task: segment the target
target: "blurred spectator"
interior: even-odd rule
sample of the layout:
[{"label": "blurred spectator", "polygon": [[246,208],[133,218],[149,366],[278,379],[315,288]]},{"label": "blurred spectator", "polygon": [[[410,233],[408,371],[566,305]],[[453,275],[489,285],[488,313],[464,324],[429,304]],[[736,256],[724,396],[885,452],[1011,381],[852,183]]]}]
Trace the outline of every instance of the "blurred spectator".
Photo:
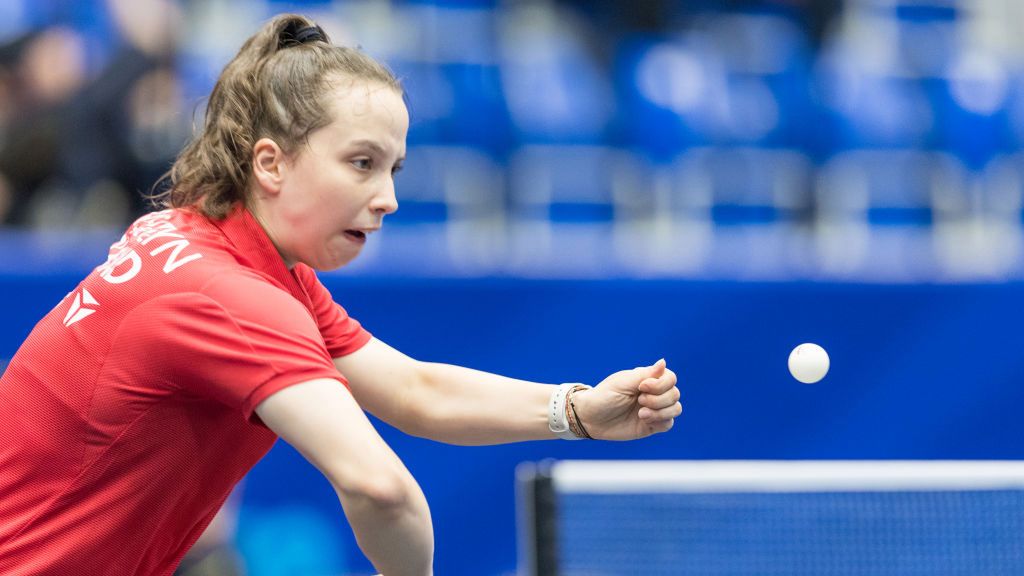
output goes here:
[{"label": "blurred spectator", "polygon": [[29,33],[4,47],[0,70],[0,129],[3,135],[0,146],[0,216],[6,223],[23,224],[28,222],[34,196],[36,191],[56,184],[62,150],[71,120],[72,99],[85,80],[82,38],[72,30],[64,27],[53,27]]},{"label": "blurred spectator", "polygon": [[118,225],[145,211],[144,195],[167,169],[190,132],[183,95],[174,67],[177,40],[182,19],[179,6],[171,0],[107,0],[106,4],[122,40],[115,54],[77,102],[71,140],[92,143],[65,158],[68,176],[74,189],[82,195],[77,219],[84,225]]},{"label": "blurred spectator", "polygon": [[81,34],[65,26],[45,28],[12,41],[0,53],[0,221],[13,225],[35,227],[62,227],[119,226],[145,209],[143,196],[166,169],[188,135],[189,125],[184,113],[184,101],[174,67],[175,48],[181,17],[179,6],[171,0],[108,0],[105,5],[121,41],[99,73],[89,77],[85,64],[86,45]]}]

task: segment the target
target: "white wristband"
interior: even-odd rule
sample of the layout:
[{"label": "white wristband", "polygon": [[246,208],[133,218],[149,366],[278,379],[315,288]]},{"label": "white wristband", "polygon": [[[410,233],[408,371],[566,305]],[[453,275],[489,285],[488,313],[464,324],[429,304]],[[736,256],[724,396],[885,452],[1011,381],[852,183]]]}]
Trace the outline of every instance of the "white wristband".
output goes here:
[{"label": "white wristband", "polygon": [[576,435],[571,429],[568,421],[566,417],[566,399],[569,392],[576,387],[582,385],[578,383],[559,384],[552,392],[549,401],[549,430],[558,438],[568,440],[579,440],[583,438]]}]

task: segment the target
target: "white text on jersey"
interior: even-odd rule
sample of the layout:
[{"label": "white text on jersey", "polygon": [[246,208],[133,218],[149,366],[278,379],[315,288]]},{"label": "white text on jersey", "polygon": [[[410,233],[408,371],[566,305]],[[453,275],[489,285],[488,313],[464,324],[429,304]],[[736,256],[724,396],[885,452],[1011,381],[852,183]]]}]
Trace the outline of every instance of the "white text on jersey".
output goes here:
[{"label": "white text on jersey", "polygon": [[[142,270],[142,259],[136,251],[128,246],[130,242],[134,241],[144,246],[157,239],[168,239],[149,252],[150,257],[170,250],[162,270],[168,274],[180,267],[203,256],[199,253],[183,254],[191,245],[170,221],[171,213],[170,209],[150,214],[144,217],[117,242],[111,246],[107,261],[98,268],[99,276],[113,284],[125,283],[135,277]],[[130,265],[127,270],[120,270],[126,262]]]}]

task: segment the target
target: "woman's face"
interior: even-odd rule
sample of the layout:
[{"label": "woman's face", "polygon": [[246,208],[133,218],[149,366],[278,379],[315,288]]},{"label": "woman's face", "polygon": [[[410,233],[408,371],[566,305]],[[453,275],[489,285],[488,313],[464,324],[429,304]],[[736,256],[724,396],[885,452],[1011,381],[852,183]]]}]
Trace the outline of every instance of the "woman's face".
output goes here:
[{"label": "woman's face", "polygon": [[[258,194],[255,213],[288,266],[301,262],[320,270],[337,269],[358,256],[369,234],[381,228],[384,216],[398,210],[393,178],[405,157],[405,142],[409,121],[405,105],[398,91],[379,83],[362,81],[341,81],[332,92],[330,110],[334,121],[310,135],[306,144],[301,144],[294,153],[280,161],[279,172],[268,188],[274,192]],[[258,144],[254,161],[260,165],[261,156]],[[267,182],[257,173],[257,181]]]}]

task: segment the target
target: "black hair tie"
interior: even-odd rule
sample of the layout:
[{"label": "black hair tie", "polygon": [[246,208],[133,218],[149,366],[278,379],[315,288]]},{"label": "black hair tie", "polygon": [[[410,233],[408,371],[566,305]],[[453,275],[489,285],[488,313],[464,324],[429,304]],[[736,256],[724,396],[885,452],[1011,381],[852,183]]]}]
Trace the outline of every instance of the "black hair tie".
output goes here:
[{"label": "black hair tie", "polygon": [[302,28],[295,33],[295,39],[298,43],[303,44],[309,42],[315,42],[317,41],[326,42],[325,34],[320,26],[316,25],[317,26],[310,26]]},{"label": "black hair tie", "polygon": [[279,48],[282,48],[294,45],[320,41],[321,42],[327,42],[326,35],[323,30],[319,25],[299,27],[299,24],[292,22],[281,33],[279,41]]}]

